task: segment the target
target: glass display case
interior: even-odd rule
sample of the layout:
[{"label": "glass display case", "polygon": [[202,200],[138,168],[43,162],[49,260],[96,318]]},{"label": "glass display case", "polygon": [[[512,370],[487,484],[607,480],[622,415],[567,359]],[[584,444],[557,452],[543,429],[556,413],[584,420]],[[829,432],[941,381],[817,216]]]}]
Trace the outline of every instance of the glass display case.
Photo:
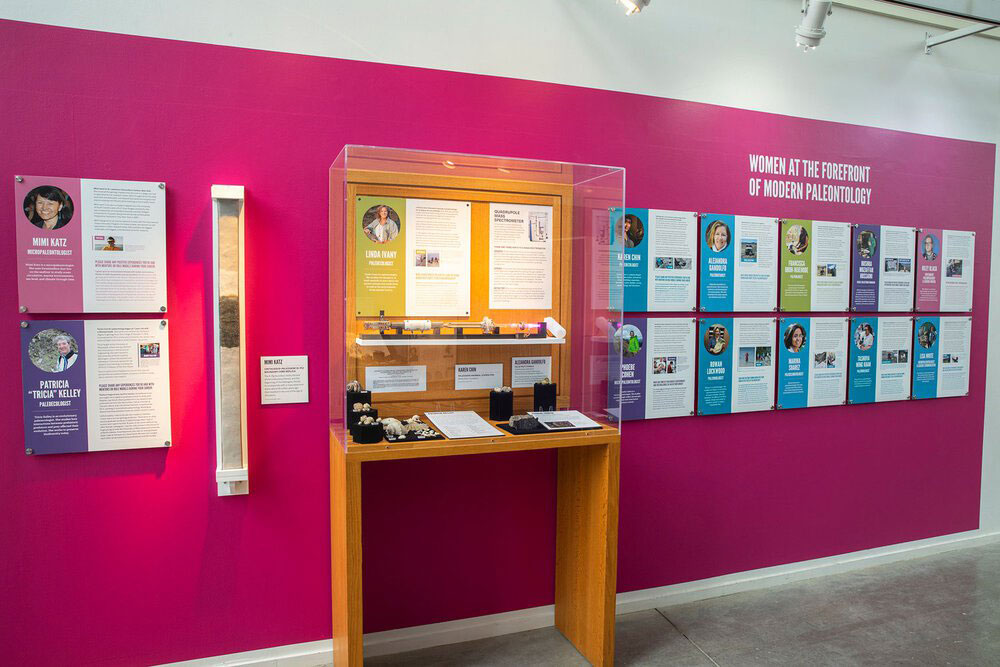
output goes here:
[{"label": "glass display case", "polygon": [[550,438],[580,436],[580,431],[619,431],[621,350],[614,347],[614,333],[622,322],[624,246],[611,224],[610,211],[624,207],[624,169],[615,167],[351,145],[343,149],[330,168],[329,262],[330,407],[331,435],[345,450],[411,448],[443,441],[472,444],[531,436]]}]

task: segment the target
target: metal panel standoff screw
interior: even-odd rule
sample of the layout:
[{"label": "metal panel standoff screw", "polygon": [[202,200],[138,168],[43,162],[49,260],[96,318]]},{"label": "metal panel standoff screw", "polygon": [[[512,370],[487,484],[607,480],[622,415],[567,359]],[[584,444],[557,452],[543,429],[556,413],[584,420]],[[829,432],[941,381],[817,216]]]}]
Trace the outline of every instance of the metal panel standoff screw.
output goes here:
[{"label": "metal panel standoff screw", "polygon": [[160,326],[163,327],[164,327],[167,325],[167,321],[165,320],[161,320],[160,322]]},{"label": "metal panel standoff screw", "polygon": [[27,321],[22,321],[20,322],[20,326],[23,330],[24,329],[28,328],[29,324]]},{"label": "metal panel standoff screw", "polygon": [[689,414],[690,416],[694,416],[695,415],[695,411],[690,411]]},{"label": "metal panel standoff screw", "polygon": [[164,441],[164,446],[166,447],[170,447],[171,445],[171,441],[167,440],[168,441]]},{"label": "metal panel standoff screw", "polygon": [[34,450],[31,448],[26,448],[25,451],[26,455],[30,455],[29,456],[34,454]]},{"label": "metal panel standoff screw", "polygon": [[164,190],[165,188],[165,183],[162,183],[162,182],[158,184],[159,189]]},{"label": "metal panel standoff screw", "polygon": [[24,179],[22,176],[18,175],[15,177],[16,182],[21,183],[23,183]]},{"label": "metal panel standoff screw", "polygon": [[160,312],[166,312],[167,308],[165,305],[164,306],[160,306]]},{"label": "metal panel standoff screw", "polygon": [[23,306],[19,306],[19,312],[24,313],[28,312],[28,308],[27,307],[22,305]]}]

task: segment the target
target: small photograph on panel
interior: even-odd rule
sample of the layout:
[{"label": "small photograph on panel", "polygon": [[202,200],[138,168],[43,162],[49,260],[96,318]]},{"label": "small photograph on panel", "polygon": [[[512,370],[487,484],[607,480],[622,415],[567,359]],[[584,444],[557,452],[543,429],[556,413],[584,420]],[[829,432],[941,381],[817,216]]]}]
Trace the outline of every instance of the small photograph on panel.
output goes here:
[{"label": "small photograph on panel", "polygon": [[820,264],[816,265],[816,275],[820,277],[837,277],[837,263],[827,263],[825,264]]},{"label": "small photograph on panel", "polygon": [[772,363],[772,350],[771,346],[757,346],[755,356],[755,367],[770,367]]},{"label": "small photograph on panel", "polygon": [[160,342],[151,342],[149,343],[142,343],[138,344],[138,367],[146,367],[159,365],[160,355]]},{"label": "small photograph on panel", "polygon": [[739,348],[738,359],[739,359],[738,364],[739,368],[756,367],[756,347],[752,346],[744,346]]},{"label": "small photograph on panel", "polygon": [[124,251],[124,236],[119,234],[115,236],[95,235],[93,238],[93,249],[96,251]]},{"label": "small photograph on panel", "polygon": [[427,267],[427,254],[426,250],[420,249],[415,250],[415,259],[414,257],[416,267]]},{"label": "small photograph on panel", "polygon": [[643,341],[641,333],[638,328],[633,325],[623,325],[615,334],[614,338],[616,350],[620,351],[623,357],[630,358],[636,356],[641,350]]},{"label": "small photograph on panel", "polygon": [[675,269],[675,264],[673,257],[663,257],[657,256],[655,259],[655,269]]},{"label": "small photograph on panel", "polygon": [[626,214],[620,224],[620,230],[624,240],[624,247],[629,248],[638,247],[642,242],[644,238],[644,227],[642,222],[639,217],[632,214]]},{"label": "small photograph on panel", "polygon": [[401,230],[401,222],[398,214],[392,207],[382,204],[378,204],[369,208],[362,217],[361,225],[365,236],[374,243],[379,244],[389,243],[397,237]]},{"label": "small photograph on panel", "polygon": [[961,277],[963,274],[963,260],[959,259],[950,259],[946,267],[946,277]]},{"label": "small photograph on panel", "polygon": [[802,350],[806,342],[807,337],[804,327],[799,323],[792,323],[785,331],[783,338],[785,347],[789,352],[798,353]]},{"label": "small photograph on panel", "polygon": [[898,258],[885,258],[884,263],[884,272],[898,272]]},{"label": "small photograph on panel", "polygon": [[690,270],[692,265],[692,259],[688,257],[674,257],[674,269],[679,270]]},{"label": "small photograph on panel", "polygon": [[940,243],[936,236],[932,234],[928,234],[924,236],[922,244],[922,258],[926,261],[935,261],[939,254]]},{"label": "small photograph on panel", "polygon": [[667,373],[667,358],[664,356],[653,357],[653,362],[652,366],[654,375]]},{"label": "small photograph on panel", "polygon": [[426,257],[426,264],[428,268],[440,268],[440,254],[437,252],[427,252]]},{"label": "small photograph on panel", "polygon": [[719,323],[709,325],[706,331],[703,342],[705,350],[710,354],[718,355],[727,349],[730,338],[730,335],[725,326]]},{"label": "small photograph on panel", "polygon": [[800,255],[804,253],[808,247],[809,243],[809,234],[803,225],[793,225],[788,228],[785,238],[785,243],[789,253],[796,255]]},{"label": "small photograph on panel", "polygon": [[874,343],[874,330],[871,324],[867,323],[861,323],[856,328],[854,334],[854,343],[857,348],[862,351],[866,351],[871,349]]},{"label": "small photograph on panel", "polygon": [[918,330],[918,342],[920,346],[926,349],[932,347],[936,341],[937,335],[937,330],[933,323],[928,321],[921,324]]},{"label": "small photograph on panel", "polygon": [[874,256],[877,248],[877,240],[875,235],[872,231],[864,230],[857,235],[856,246],[859,256],[866,259]]},{"label": "small photograph on panel", "polygon": [[897,351],[897,358],[899,363],[907,363],[908,361],[909,351],[905,349],[902,349]]},{"label": "small photograph on panel", "polygon": [[70,223],[74,213],[74,204],[71,198],[65,191],[58,187],[49,185],[44,185],[31,189],[23,200],[22,209],[26,219],[33,225],[45,231],[60,229]]},{"label": "small photograph on panel", "polygon": [[881,358],[883,364],[893,364],[898,362],[898,350],[883,350]]},{"label": "small photograph on panel", "polygon": [[727,224],[721,220],[714,220],[708,227],[706,231],[705,238],[706,243],[712,252],[720,252],[724,250],[729,246],[731,238],[731,233]]},{"label": "small photograph on panel", "polygon": [[543,213],[529,213],[529,242],[542,243],[549,241],[549,234],[548,227],[549,223],[547,214]]},{"label": "small photograph on panel", "polygon": [[740,258],[742,262],[757,263],[758,243],[757,239],[745,239],[741,241],[741,251]]},{"label": "small photograph on panel", "polygon": [[50,328],[41,331],[33,336],[28,347],[28,356],[33,365],[40,370],[49,373],[60,373],[72,367],[80,357],[80,353],[77,342],[73,336],[63,329]]},{"label": "small photograph on panel", "polygon": [[898,272],[910,273],[911,271],[912,260],[907,258],[899,258],[898,261],[897,268]]}]

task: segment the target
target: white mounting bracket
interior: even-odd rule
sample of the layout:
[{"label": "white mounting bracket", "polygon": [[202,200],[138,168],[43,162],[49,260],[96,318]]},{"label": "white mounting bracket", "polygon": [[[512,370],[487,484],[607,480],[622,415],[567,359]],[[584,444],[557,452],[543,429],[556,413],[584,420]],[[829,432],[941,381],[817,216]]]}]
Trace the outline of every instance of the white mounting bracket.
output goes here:
[{"label": "white mounting bracket", "polygon": [[992,24],[974,24],[967,27],[955,30],[935,36],[933,36],[929,33],[925,33],[925,54],[929,55],[933,47],[993,29],[999,27]]}]

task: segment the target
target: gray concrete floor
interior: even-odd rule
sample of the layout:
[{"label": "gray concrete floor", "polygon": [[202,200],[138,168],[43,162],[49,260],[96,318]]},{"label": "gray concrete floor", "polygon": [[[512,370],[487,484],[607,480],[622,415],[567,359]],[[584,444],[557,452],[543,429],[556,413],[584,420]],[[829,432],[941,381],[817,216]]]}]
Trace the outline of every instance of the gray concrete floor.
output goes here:
[{"label": "gray concrete floor", "polygon": [[[968,549],[687,604],[618,616],[616,624],[616,663],[618,667],[664,665],[693,666],[798,665],[1000,665],[1000,544]],[[553,627],[364,660],[366,665],[455,666],[588,665],[587,661]]]}]

